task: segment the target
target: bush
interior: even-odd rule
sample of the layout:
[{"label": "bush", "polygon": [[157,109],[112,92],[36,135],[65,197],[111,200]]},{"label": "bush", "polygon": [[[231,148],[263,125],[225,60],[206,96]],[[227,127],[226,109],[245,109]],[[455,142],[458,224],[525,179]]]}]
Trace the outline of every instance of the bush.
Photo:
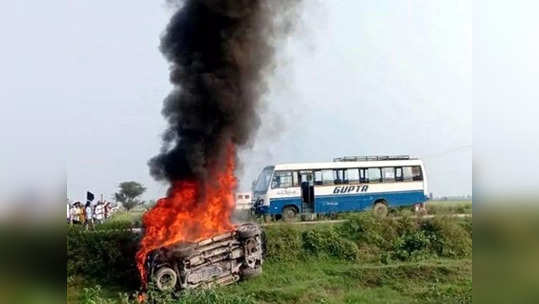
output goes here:
[{"label": "bush", "polygon": [[431,241],[431,250],[441,257],[458,257],[467,256],[472,253],[472,243],[471,234],[466,231],[465,228],[454,219],[446,217],[437,217],[423,223],[422,228],[430,239]]},{"label": "bush", "polygon": [[80,303],[83,304],[114,304],[115,302],[114,300],[108,299],[103,298],[101,287],[100,285],[96,285],[95,287],[91,288],[84,288],[82,293],[80,297]]},{"label": "bush", "polygon": [[249,296],[237,296],[229,295],[211,290],[202,290],[200,291],[196,291],[186,292],[180,295],[179,301],[175,303],[180,304],[255,304],[254,300]]},{"label": "bush", "polygon": [[461,257],[471,254],[472,245],[471,234],[471,220],[463,222],[458,219],[446,217],[439,217],[427,220],[403,216],[398,219],[390,218],[379,219],[370,212],[366,212],[361,214],[350,216],[348,221],[338,226],[337,230],[342,237],[352,240],[357,244],[361,258],[380,261],[387,263],[393,259],[404,261],[411,260],[419,260],[435,255],[442,257]]},{"label": "bush", "polygon": [[[190,290],[182,292],[167,292],[159,291],[151,285],[145,296],[145,303],[152,304],[238,304],[255,304],[251,296],[235,296],[212,290]],[[80,296],[79,300],[81,304],[114,304],[118,303],[125,304],[140,304],[137,299],[137,293],[130,297],[127,293],[120,293],[116,298],[107,298],[104,296],[100,284],[92,288],[84,288]]]},{"label": "bush", "polygon": [[393,220],[389,218],[381,219],[375,216],[370,212],[365,212],[348,217],[348,221],[341,224],[337,229],[341,236],[357,242],[360,247],[376,247],[372,249],[387,249],[391,248],[392,244],[391,240],[395,238],[397,234]]},{"label": "bush", "polygon": [[393,251],[391,257],[401,260],[419,260],[427,257],[431,255],[429,251],[430,241],[429,237],[425,233],[424,231],[414,231],[416,232],[404,234],[396,239],[394,242]]},{"label": "bush", "polygon": [[357,260],[359,254],[359,250],[356,244],[353,242],[344,238],[332,228],[327,229],[315,229],[303,232],[302,236],[303,248],[307,252],[316,256],[326,256],[335,257],[352,261]]},{"label": "bush", "polygon": [[67,238],[67,275],[82,275],[87,278],[94,279],[99,282],[115,283],[132,287],[138,286],[139,282],[139,278],[135,263],[135,255],[138,245],[138,236],[130,231],[118,230],[87,232],[78,227],[73,227],[68,231]]},{"label": "bush", "polygon": [[105,222],[101,224],[95,225],[95,230],[97,231],[110,230],[125,230],[129,229],[134,228],[134,225],[128,220],[119,220],[117,221],[105,221]]},{"label": "bush", "polygon": [[265,229],[266,237],[266,255],[268,259],[283,261],[295,260],[302,257],[302,248],[301,233],[296,229],[290,226],[278,226],[276,227],[269,227]]}]

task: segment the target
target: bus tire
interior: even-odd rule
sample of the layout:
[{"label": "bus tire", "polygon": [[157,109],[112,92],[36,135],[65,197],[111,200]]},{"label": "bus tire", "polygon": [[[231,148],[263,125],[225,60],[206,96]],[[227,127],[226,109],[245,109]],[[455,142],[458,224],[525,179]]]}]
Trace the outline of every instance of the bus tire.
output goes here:
[{"label": "bus tire", "polygon": [[282,217],[284,221],[290,221],[294,220],[297,214],[298,213],[296,208],[293,206],[287,206],[283,208],[282,213]]},{"label": "bus tire", "polygon": [[387,216],[388,213],[388,209],[387,204],[385,200],[376,201],[373,207],[373,213],[377,216],[382,218]]}]

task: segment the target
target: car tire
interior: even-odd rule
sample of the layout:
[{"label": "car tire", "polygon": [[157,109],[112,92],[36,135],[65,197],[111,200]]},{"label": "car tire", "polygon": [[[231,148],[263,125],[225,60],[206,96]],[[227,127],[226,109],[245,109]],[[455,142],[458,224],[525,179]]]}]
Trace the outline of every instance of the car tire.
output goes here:
[{"label": "car tire", "polygon": [[292,221],[296,218],[297,212],[296,208],[291,206],[286,206],[288,207],[283,208],[282,212],[282,216],[283,220],[288,222]]},{"label": "car tire", "polygon": [[386,217],[388,213],[388,209],[387,205],[385,201],[378,201],[380,202],[376,202],[373,207],[373,214],[381,218]]},{"label": "car tire", "polygon": [[243,224],[237,228],[237,230],[239,238],[244,240],[250,238],[254,237],[260,234],[261,232],[258,226],[253,224]]},{"label": "car tire", "polygon": [[175,288],[178,281],[178,277],[176,273],[172,268],[168,267],[161,267],[155,274],[153,280],[155,283],[157,288],[162,291],[169,291],[174,289]]}]

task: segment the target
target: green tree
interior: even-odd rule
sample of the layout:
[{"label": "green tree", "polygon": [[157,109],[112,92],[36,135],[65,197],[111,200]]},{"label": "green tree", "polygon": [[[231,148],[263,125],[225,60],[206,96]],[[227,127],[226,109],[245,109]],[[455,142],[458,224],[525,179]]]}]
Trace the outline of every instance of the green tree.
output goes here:
[{"label": "green tree", "polygon": [[119,184],[119,192],[115,193],[115,197],[116,201],[121,202],[123,206],[128,211],[136,206],[140,205],[145,202],[136,198],[141,195],[145,192],[146,188],[139,183],[134,181],[130,181],[128,182],[124,182]]}]

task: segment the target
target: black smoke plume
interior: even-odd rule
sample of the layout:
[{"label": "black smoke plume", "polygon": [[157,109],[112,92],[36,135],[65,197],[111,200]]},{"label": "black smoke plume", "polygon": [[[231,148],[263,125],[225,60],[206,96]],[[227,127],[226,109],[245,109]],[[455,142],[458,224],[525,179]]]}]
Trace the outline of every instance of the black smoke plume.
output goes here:
[{"label": "black smoke plume", "polygon": [[163,136],[163,146],[160,153],[149,161],[151,175],[158,180],[176,181],[182,179],[193,179],[203,180],[207,176],[209,167],[219,166],[229,143],[241,146],[250,142],[260,123],[257,111],[262,96],[266,89],[265,78],[272,68],[272,61],[275,45],[280,35],[288,32],[294,22],[294,10],[299,0],[188,0],[183,2],[171,19],[162,38],[160,49],[170,64],[170,80],[175,87],[165,100],[162,114],[167,120],[169,126]]}]

